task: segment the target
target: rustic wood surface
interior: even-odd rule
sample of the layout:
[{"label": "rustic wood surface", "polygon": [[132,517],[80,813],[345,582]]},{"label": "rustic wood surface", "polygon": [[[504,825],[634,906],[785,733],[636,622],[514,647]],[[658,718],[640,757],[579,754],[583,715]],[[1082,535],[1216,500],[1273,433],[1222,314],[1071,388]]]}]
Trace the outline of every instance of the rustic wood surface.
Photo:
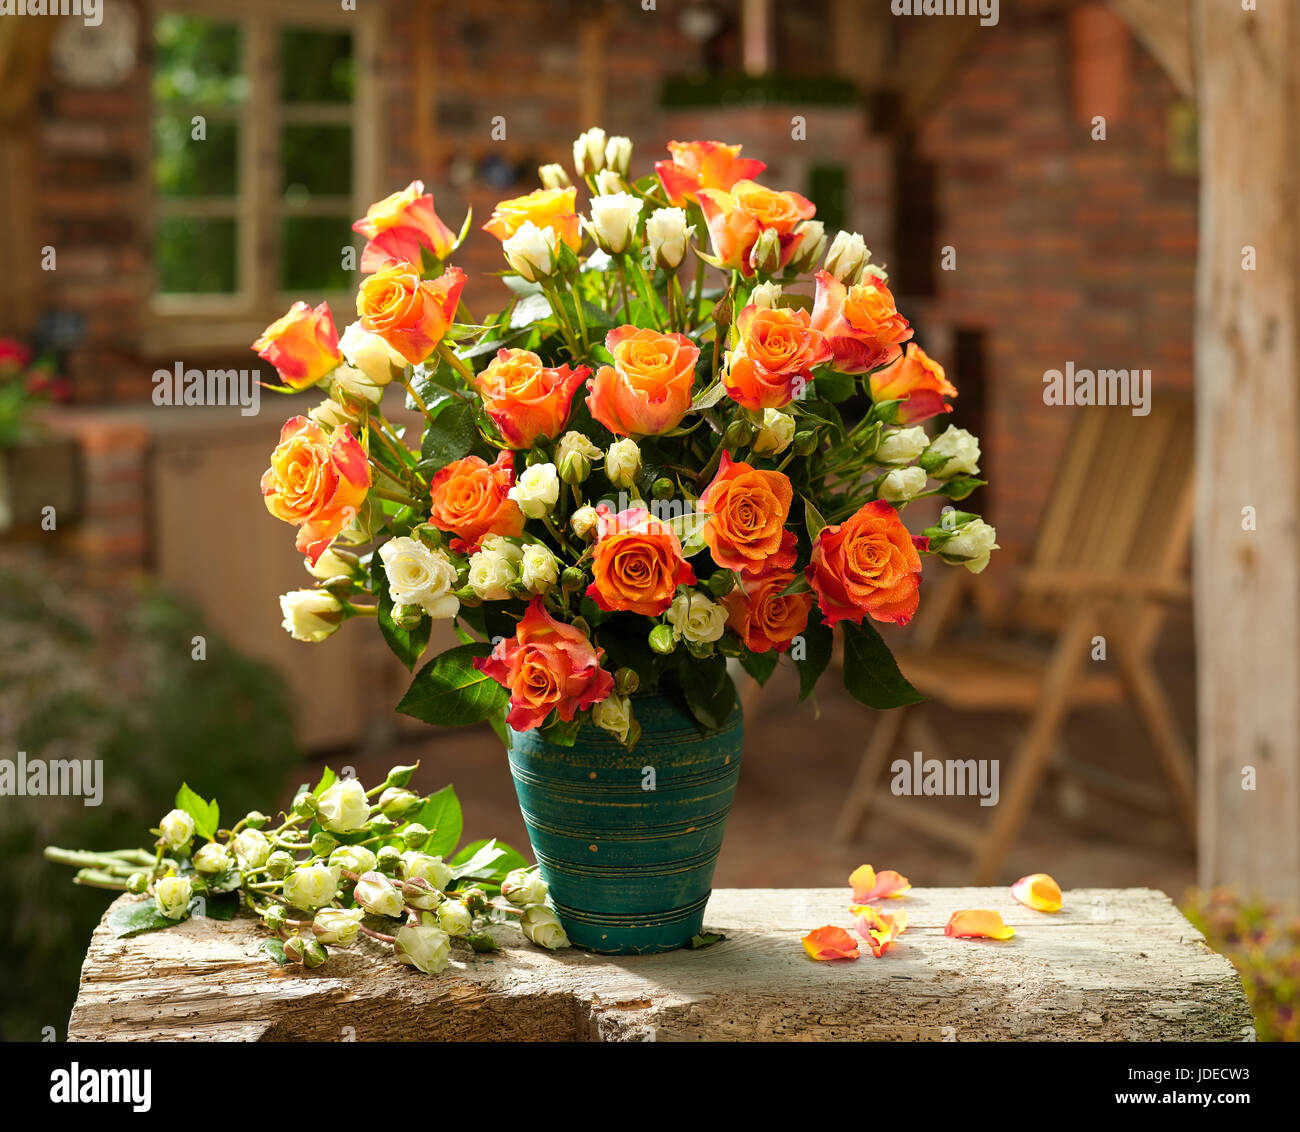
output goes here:
[{"label": "rustic wood surface", "polygon": [[[895,948],[876,961],[865,946],[859,961],[813,962],[804,954],[799,937],[823,923],[851,926],[847,888],[803,890],[719,890],[713,896],[705,926],[728,937],[706,948],[645,957],[602,957],[572,950],[549,953],[526,944],[513,927],[500,929],[503,952],[479,956],[457,951],[454,967],[435,977],[397,966],[386,948],[368,941],[334,951],[318,971],[276,967],[257,948],[264,934],[254,919],[191,920],[175,928],[115,941],[103,923],[94,932],[69,1030],[69,1040],[819,1040],[1242,1040],[1253,1032],[1242,983],[1227,960],[1213,952],[1163,893],[1144,889],[1068,891],[1062,912],[1043,915],[1017,904],[1006,889],[917,889],[888,906],[907,910],[912,924]],[[942,929],[952,911],[972,907],[996,908],[1018,933],[1005,943],[945,938]]]}]

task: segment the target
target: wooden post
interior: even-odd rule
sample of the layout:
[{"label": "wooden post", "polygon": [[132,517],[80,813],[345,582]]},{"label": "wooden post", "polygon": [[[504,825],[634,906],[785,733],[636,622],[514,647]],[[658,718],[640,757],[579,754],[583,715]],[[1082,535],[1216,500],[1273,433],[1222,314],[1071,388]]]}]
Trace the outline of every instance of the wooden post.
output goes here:
[{"label": "wooden post", "polygon": [[742,64],[747,75],[762,75],[772,70],[772,0],[742,0]]},{"label": "wooden post", "polygon": [[1194,0],[1192,34],[1200,107],[1201,208],[1196,340],[1198,518],[1194,527],[1200,745],[1200,880],[1203,885],[1230,884],[1296,908],[1300,902],[1300,237],[1300,4],[1264,4],[1245,12],[1239,0]]}]

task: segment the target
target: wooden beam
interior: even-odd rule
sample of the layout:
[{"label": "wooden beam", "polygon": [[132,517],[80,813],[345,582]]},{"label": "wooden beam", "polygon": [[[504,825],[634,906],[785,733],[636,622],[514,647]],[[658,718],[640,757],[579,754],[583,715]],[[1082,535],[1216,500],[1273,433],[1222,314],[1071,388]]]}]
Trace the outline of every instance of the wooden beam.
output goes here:
[{"label": "wooden beam", "polygon": [[1193,65],[1191,0],[1109,0],[1110,5],[1128,24],[1139,41],[1162,66],[1184,98],[1194,99],[1196,91],[1195,73]]},{"label": "wooden beam", "polygon": [[1300,366],[1300,4],[1260,4],[1257,11],[1243,11],[1240,0],[1198,0],[1192,10],[1196,73],[1200,84],[1201,211],[1195,348],[1198,510],[1195,539],[1200,769],[1200,880],[1203,885],[1229,884],[1297,909],[1300,902]]},{"label": "wooden beam", "polygon": [[760,75],[768,73],[772,68],[773,17],[772,0],[742,0],[742,64],[745,74]]}]

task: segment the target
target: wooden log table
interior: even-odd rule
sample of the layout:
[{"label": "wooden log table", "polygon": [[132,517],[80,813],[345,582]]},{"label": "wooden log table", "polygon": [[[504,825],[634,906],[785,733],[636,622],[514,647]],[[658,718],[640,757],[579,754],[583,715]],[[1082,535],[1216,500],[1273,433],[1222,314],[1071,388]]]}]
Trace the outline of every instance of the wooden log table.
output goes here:
[{"label": "wooden log table", "polygon": [[[116,941],[102,921],[92,938],[69,1028],[69,1040],[583,1040],[616,1041],[762,1040],[1242,1040],[1254,1034],[1241,980],[1163,893],[1144,889],[1070,891],[1059,914],[1037,913],[1014,902],[1006,888],[922,889],[885,904],[906,909],[912,923],[899,942],[878,961],[865,946],[857,961],[815,962],[806,956],[799,938],[814,927],[830,923],[851,927],[847,888],[799,890],[719,890],[713,894],[705,926],[727,938],[704,948],[644,957],[603,957],[574,950],[547,952],[527,944],[513,926],[495,929],[503,951],[477,956],[456,950],[454,966],[434,977],[395,964],[390,949],[364,939],[349,949],[333,949],[323,968],[277,967],[257,948],[266,933],[251,916],[223,922],[197,918],[173,928]],[[1008,942],[948,938],[942,932],[952,910],[975,907],[997,908],[1018,933]]]}]

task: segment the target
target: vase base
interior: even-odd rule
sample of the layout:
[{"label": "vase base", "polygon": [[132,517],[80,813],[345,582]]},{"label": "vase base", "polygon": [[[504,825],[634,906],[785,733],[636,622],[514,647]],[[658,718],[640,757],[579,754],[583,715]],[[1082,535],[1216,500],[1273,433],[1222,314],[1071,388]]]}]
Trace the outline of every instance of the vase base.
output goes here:
[{"label": "vase base", "polygon": [[580,949],[603,955],[638,955],[662,953],[679,949],[702,931],[704,914],[711,892],[700,899],[680,908],[660,913],[604,915],[567,907],[556,902],[556,910],[573,945]]}]

